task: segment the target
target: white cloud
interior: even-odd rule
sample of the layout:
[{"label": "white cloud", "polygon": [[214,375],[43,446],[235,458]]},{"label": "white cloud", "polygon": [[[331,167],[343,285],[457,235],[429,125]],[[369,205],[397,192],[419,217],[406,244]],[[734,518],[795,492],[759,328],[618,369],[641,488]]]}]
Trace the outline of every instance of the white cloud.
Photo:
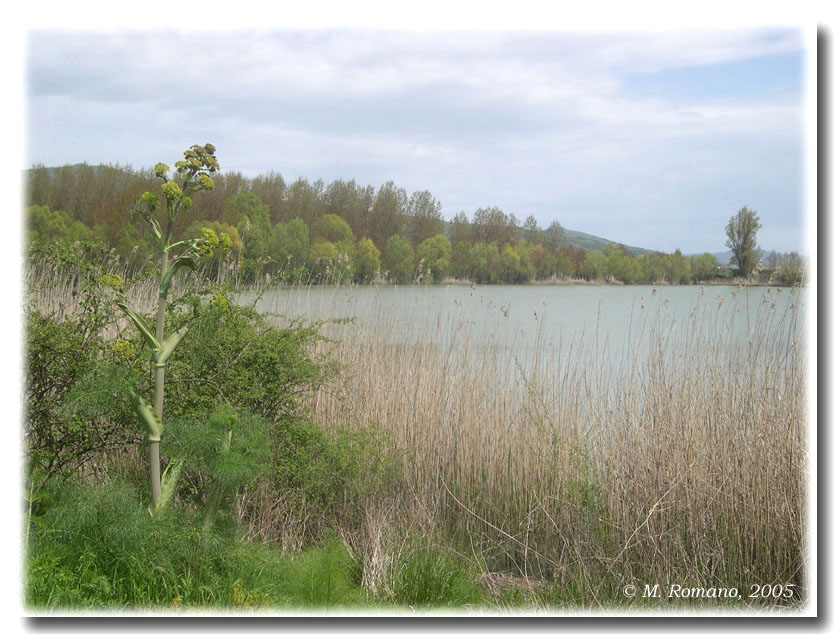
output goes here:
[{"label": "white cloud", "polygon": [[[83,160],[151,165],[195,141],[217,144],[224,168],[251,174],[276,169],[287,178],[352,179],[376,186],[391,178],[410,191],[429,188],[449,214],[494,203],[521,217],[533,212],[544,226],[556,217],[567,226],[659,249],[705,250],[711,237],[681,230],[673,215],[714,208],[716,215],[727,215],[765,190],[787,210],[797,174],[777,174],[785,158],[801,157],[803,103],[796,96],[751,100],[677,102],[666,98],[633,96],[622,91],[623,73],[650,71],[796,51],[803,45],[798,31],[781,30],[590,34],[572,33],[323,31],[32,33],[30,40],[30,160],[53,164]],[[635,217],[653,219],[648,229],[636,229]],[[726,220],[710,231],[721,234]]]}]

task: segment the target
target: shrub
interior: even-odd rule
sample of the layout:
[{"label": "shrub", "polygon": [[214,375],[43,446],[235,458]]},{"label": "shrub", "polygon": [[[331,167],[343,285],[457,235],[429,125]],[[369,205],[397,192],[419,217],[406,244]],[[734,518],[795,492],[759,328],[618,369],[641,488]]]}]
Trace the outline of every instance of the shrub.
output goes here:
[{"label": "shrub", "polygon": [[[30,274],[39,281],[30,285],[31,296],[26,308],[25,383],[24,400],[27,470],[37,490],[53,476],[71,474],[107,450],[135,442],[137,435],[132,424],[132,415],[125,408],[126,401],[118,396],[126,372],[112,362],[130,351],[123,344],[114,351],[104,337],[115,321],[115,312],[100,282],[103,278],[112,284],[117,278],[108,267],[108,254],[100,244],[81,244],[69,245],[56,243],[30,252]],[[59,298],[53,302],[47,301],[54,293]],[[37,308],[35,294],[42,294]],[[56,307],[52,310],[46,308],[51,302]]]},{"label": "shrub", "polygon": [[316,353],[315,346],[324,340],[316,325],[297,324],[288,328],[277,328],[251,306],[237,306],[227,301],[213,301],[203,307],[200,318],[178,348],[177,357],[170,362],[166,379],[169,416],[189,415],[195,412],[211,412],[223,402],[274,422],[283,416],[302,412],[301,397],[316,388],[332,375],[334,367],[326,361],[325,355]]},{"label": "shrub", "polygon": [[202,534],[198,515],[172,507],[152,518],[134,490],[122,483],[111,483],[105,486],[63,486],[53,498],[55,502],[36,518],[27,558],[25,601],[31,609],[152,607],[156,608],[207,607],[218,609],[350,605],[365,601],[357,580],[358,574],[343,545],[333,538],[322,547],[305,552],[293,559],[263,546],[240,541],[233,532]]}]

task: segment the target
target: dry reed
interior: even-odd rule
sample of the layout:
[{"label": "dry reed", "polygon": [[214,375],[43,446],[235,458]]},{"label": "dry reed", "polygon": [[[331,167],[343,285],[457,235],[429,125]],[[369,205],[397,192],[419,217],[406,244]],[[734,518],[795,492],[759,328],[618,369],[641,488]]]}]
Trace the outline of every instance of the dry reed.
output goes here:
[{"label": "dry reed", "polygon": [[[441,311],[432,344],[425,341],[419,326],[399,323],[385,309],[343,329],[336,357],[345,369],[340,390],[322,390],[311,402],[314,418],[325,426],[373,421],[392,431],[394,447],[408,454],[409,508],[433,509],[416,530],[441,530],[468,548],[470,558],[486,569],[554,580],[565,601],[578,595],[592,605],[618,595],[627,583],[740,588],[742,594],[754,583],[793,583],[804,589],[804,510],[806,502],[805,373],[798,291],[779,309],[767,296],[745,324],[735,318],[747,296],[716,297],[698,304],[686,321],[670,329],[660,314],[639,316],[627,346],[615,349],[588,332],[571,343],[549,348],[539,330],[533,356],[523,365],[509,353],[516,342],[477,342],[470,324],[456,322]],[[308,318],[325,318],[333,315],[309,314]]]}]

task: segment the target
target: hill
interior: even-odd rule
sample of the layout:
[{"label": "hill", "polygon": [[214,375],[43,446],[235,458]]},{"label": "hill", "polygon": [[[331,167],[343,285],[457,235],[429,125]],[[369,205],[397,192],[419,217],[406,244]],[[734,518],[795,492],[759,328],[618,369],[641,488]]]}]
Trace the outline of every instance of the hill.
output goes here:
[{"label": "hill", "polygon": [[[589,251],[601,251],[609,244],[619,244],[619,243],[597,236],[574,230],[564,229],[566,243],[575,248],[580,248]],[[651,255],[656,251],[627,245],[623,245],[631,255],[636,256],[643,254]]]}]

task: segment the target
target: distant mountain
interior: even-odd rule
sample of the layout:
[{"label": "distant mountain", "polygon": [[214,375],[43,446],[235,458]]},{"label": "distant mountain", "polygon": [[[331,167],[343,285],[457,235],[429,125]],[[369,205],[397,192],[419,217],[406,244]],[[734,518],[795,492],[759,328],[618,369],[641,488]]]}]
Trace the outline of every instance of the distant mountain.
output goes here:
[{"label": "distant mountain", "polygon": [[[601,251],[609,244],[619,244],[619,243],[579,231],[564,229],[566,243],[575,248],[580,248],[589,251]],[[650,255],[656,252],[654,250],[631,246],[623,245],[628,252],[634,256],[642,254]]]},{"label": "distant mountain", "polygon": [[[582,249],[586,251],[602,251],[606,245],[611,244],[619,245],[621,243],[583,232],[563,228],[564,232],[565,243],[570,246],[576,249]],[[634,256],[642,254],[652,255],[656,252],[655,250],[632,246],[627,245],[623,245],[627,252]],[[444,230],[447,236],[449,235],[452,222],[444,219]]]},{"label": "distant mountain", "polygon": [[713,252],[712,255],[716,257],[719,265],[724,266],[729,266],[731,259],[733,255],[733,252],[728,250],[723,252]]}]

